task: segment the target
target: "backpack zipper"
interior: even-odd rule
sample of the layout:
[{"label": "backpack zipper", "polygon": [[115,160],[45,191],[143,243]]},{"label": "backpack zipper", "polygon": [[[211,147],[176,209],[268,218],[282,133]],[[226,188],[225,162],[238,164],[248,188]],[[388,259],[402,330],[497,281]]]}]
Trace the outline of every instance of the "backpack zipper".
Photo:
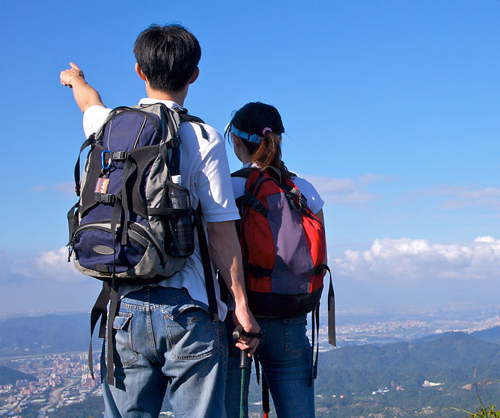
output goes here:
[{"label": "backpack zipper", "polygon": [[[148,242],[151,242],[153,246],[157,252],[160,258],[162,264],[166,264],[166,259],[156,236],[152,232],[148,231],[145,227],[141,225],[136,223],[132,223],[129,227],[132,233],[135,233]],[[94,229],[109,233],[110,234],[112,233],[111,224],[107,222],[100,223],[91,223],[83,225],[75,229],[73,236],[74,237],[81,233],[87,229]],[[144,247],[137,239],[133,240],[140,245]],[[74,238],[72,241],[74,242]]]},{"label": "backpack zipper", "polygon": [[[133,148],[134,149],[136,148],[138,140],[146,123],[147,119],[150,119],[154,126],[160,140],[161,142],[161,134],[159,131],[160,124],[151,114],[143,110],[137,109],[132,108],[123,106],[113,110],[113,115],[109,117],[108,121],[104,123],[107,124],[109,121],[109,132],[111,131],[112,123],[115,117],[117,117],[120,113],[129,112],[138,113],[144,116],[144,120]],[[109,133],[108,135],[108,150],[109,148]],[[120,109],[120,112],[115,111]]]}]

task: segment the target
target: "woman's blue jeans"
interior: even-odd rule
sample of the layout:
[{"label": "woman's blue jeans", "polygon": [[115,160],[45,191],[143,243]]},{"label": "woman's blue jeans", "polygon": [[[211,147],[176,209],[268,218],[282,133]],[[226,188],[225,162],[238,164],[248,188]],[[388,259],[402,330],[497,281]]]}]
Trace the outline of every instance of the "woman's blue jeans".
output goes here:
[{"label": "woman's blue jeans", "polygon": [[131,293],[121,300],[116,318],[113,325],[115,338],[114,370],[115,386],[109,386],[106,381],[106,341],[101,367],[106,418],[158,418],[165,395],[167,396],[177,418],[225,418],[224,398],[227,356],[227,345],[225,329],[221,321],[214,322],[208,313],[205,305],[193,300],[185,289],[157,287],[146,287],[139,291]]},{"label": "woman's blue jeans", "polygon": [[[312,349],[306,333],[306,315],[296,317],[281,319],[256,318],[261,328],[262,335],[256,354],[268,383],[278,418],[314,418],[315,414],[314,405],[314,388],[311,384],[311,371]],[[229,338],[228,376],[226,390],[226,410],[228,418],[238,418],[241,386],[241,372],[239,368],[239,349],[235,347],[234,342]],[[226,323],[228,333],[230,337],[234,327],[231,316],[229,314]],[[247,379],[250,380],[250,373],[247,373]]]}]

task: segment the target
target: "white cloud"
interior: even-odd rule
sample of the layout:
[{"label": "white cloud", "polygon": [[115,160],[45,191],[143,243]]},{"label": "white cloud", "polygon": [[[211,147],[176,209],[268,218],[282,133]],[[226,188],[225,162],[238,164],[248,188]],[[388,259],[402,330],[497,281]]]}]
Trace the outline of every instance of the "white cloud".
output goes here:
[{"label": "white cloud", "polygon": [[444,202],[440,205],[442,209],[455,209],[465,207],[479,206],[488,207],[500,208],[500,188],[496,187],[480,188],[475,188],[463,186],[438,186],[419,192],[414,192],[414,194],[432,196],[445,198]]},{"label": "white cloud", "polygon": [[55,192],[60,195],[64,197],[75,197],[75,182],[63,182],[54,185],[50,185],[42,184],[32,187],[32,190],[36,193],[40,193]]},{"label": "white cloud", "polygon": [[0,252],[0,266],[3,270],[1,278],[5,281],[11,278],[16,277],[21,278],[26,280],[65,283],[76,283],[85,280],[85,276],[78,272],[74,266],[73,262],[68,262],[68,250],[65,246],[58,249],[42,252],[33,258],[8,260],[8,263],[3,260]]},{"label": "white cloud", "polygon": [[313,184],[323,199],[329,203],[348,207],[363,206],[372,201],[376,200],[377,196],[375,193],[365,190],[366,186],[378,181],[385,179],[385,176],[368,173],[355,179],[347,178],[339,179],[328,177],[305,175],[300,175]]},{"label": "white cloud", "polygon": [[53,186],[54,190],[66,196],[74,197],[76,196],[75,191],[75,183],[73,182],[63,182],[57,184]]},{"label": "white cloud", "polygon": [[49,278],[56,281],[68,283],[69,282],[77,282],[85,279],[85,276],[77,271],[72,262],[68,262],[68,249],[65,247],[62,248],[41,253],[34,261],[35,272],[45,278]]},{"label": "white cloud", "polygon": [[65,247],[48,251],[42,252],[34,256],[9,256],[0,249],[0,313],[7,312],[25,313],[30,312],[45,312],[88,310],[93,304],[101,288],[101,283],[97,280],[85,276],[77,271],[72,262],[68,263],[68,251]]},{"label": "white cloud", "polygon": [[42,184],[38,184],[40,185],[33,186],[32,189],[35,193],[43,193],[47,192],[50,188],[48,185]]},{"label": "white cloud", "polygon": [[484,281],[497,279],[500,272],[500,240],[496,240],[491,236],[477,238],[473,242],[461,244],[434,244],[424,239],[410,239],[406,238],[396,239],[383,238],[375,240],[370,249],[365,251],[353,250],[348,250],[340,257],[333,258],[332,266],[338,276],[356,280],[373,281],[384,283],[396,281],[400,282],[431,282],[435,280],[474,280]]}]

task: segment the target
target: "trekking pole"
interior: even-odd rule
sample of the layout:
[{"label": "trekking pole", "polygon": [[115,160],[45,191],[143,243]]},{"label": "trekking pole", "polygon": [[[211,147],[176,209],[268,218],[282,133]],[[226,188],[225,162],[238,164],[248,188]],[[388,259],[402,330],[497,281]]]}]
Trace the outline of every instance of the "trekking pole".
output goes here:
[{"label": "trekking pole", "polygon": [[263,418],[269,418],[270,407],[269,388],[263,370],[262,372],[261,378],[262,386],[262,402],[263,414]]},{"label": "trekking pole", "polygon": [[[246,418],[246,412],[248,404],[247,393],[247,374],[250,367],[250,358],[248,355],[248,350],[240,350],[240,363],[239,367],[241,371],[240,396],[240,411],[239,418]],[[234,340],[240,339],[242,328],[239,324],[233,332],[232,336]]]}]

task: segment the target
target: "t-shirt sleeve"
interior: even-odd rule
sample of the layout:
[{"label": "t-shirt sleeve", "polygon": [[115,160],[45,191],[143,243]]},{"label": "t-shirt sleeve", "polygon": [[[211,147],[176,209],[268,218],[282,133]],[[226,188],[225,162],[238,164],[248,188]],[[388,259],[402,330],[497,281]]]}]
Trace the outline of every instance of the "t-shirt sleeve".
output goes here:
[{"label": "t-shirt sleeve", "polygon": [[230,174],[230,170],[223,138],[216,130],[206,125],[209,135],[209,141],[200,149],[201,155],[201,168],[198,172],[196,181],[197,185],[198,197],[200,201],[204,217],[207,222],[219,222],[239,219],[239,214],[235,203]]},{"label": "t-shirt sleeve", "polygon": [[85,134],[87,138],[93,133],[97,132],[104,123],[111,110],[111,109],[98,105],[93,105],[86,110],[83,116],[83,126]]},{"label": "t-shirt sleeve", "polygon": [[316,214],[323,208],[324,202],[315,188],[310,182],[300,177],[295,177],[297,178],[292,179],[302,194],[306,197],[308,205],[312,212]]},{"label": "t-shirt sleeve", "polygon": [[233,177],[231,178],[232,182],[232,185],[235,199],[241,197],[245,193],[246,179],[247,178],[239,177]]}]

